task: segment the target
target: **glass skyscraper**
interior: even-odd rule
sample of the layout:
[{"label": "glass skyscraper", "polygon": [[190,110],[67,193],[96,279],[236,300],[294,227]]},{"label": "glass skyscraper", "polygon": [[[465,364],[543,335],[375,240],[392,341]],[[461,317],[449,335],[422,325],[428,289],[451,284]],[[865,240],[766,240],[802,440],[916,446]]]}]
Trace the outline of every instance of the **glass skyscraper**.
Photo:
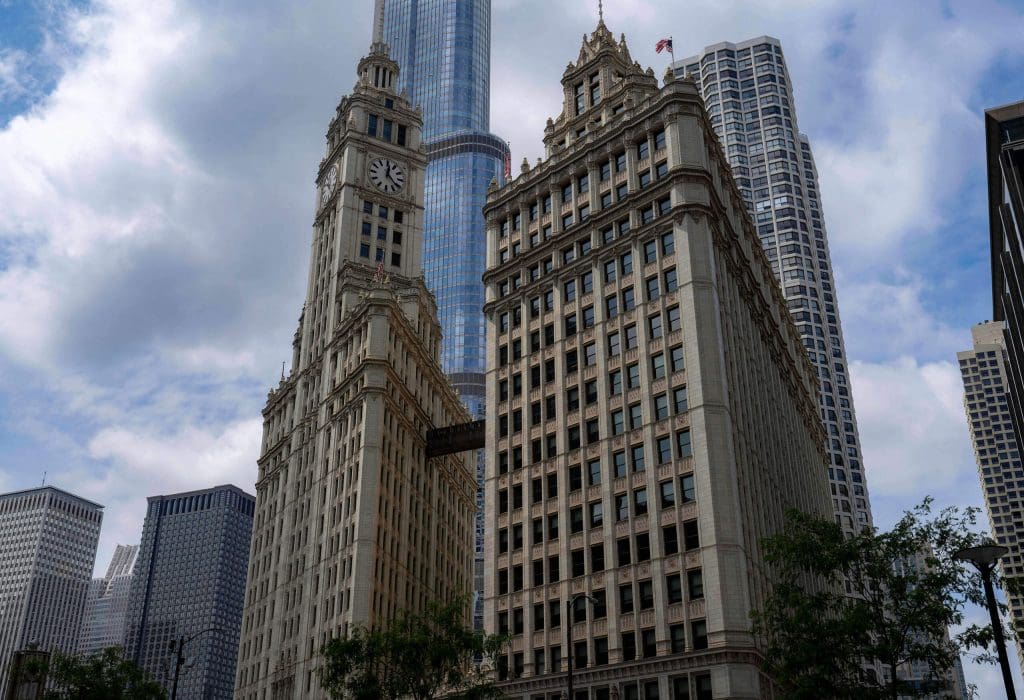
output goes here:
[{"label": "glass skyscraper", "polygon": [[779,40],[763,36],[736,44],[724,42],[706,47],[700,54],[673,64],[677,77],[692,75],[701,91],[714,128],[725,150],[737,185],[755,224],[762,244],[819,379],[821,413],[826,431],[832,499],[837,519],[848,532],[872,523],[848,368],[815,164],[807,137],[798,128],[792,86]]},{"label": "glass skyscraper", "polygon": [[[427,284],[436,297],[443,334],[442,365],[473,417],[483,417],[484,404],[485,350],[484,287],[481,279],[486,267],[485,226],[482,210],[491,180],[502,182],[508,147],[504,141],[489,133],[491,0],[391,0],[385,3],[383,39],[390,47],[390,55],[400,66],[398,89],[407,91],[411,103],[423,111],[423,140],[428,160],[425,185],[424,242],[423,268]],[[482,493],[479,489],[476,544],[477,594],[482,588]],[[478,459],[478,482],[482,480],[482,451]],[[474,606],[479,622],[480,606]]]}]

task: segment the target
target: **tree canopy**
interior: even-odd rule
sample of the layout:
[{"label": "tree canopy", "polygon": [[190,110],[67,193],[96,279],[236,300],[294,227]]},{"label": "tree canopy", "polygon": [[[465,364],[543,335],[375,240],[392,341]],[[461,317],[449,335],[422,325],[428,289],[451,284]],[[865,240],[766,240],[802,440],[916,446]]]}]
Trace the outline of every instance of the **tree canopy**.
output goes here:
[{"label": "tree canopy", "polygon": [[508,642],[504,636],[485,634],[467,627],[465,623],[468,600],[461,598],[448,603],[431,602],[422,613],[403,611],[384,627],[375,629],[357,628],[350,634],[329,641],[321,651],[323,662],[320,672],[321,685],[334,700],[369,700],[373,698],[393,699],[410,696],[416,700],[428,700],[441,696],[468,699],[501,697],[476,662],[482,659],[493,659]]},{"label": "tree canopy", "polygon": [[166,697],[165,690],[132,661],[125,658],[120,647],[110,647],[91,656],[81,657],[55,654],[50,661],[49,679],[53,690],[46,692],[46,700],[161,700]]},{"label": "tree canopy", "polygon": [[[754,630],[765,643],[765,670],[779,685],[782,697],[794,700],[829,698],[868,700],[942,694],[957,658],[966,649],[979,648],[983,659],[990,660],[991,627],[972,626],[950,638],[949,629],[963,624],[966,604],[986,605],[979,573],[952,557],[960,549],[979,544],[983,538],[976,530],[977,509],[946,508],[934,515],[928,498],[886,532],[869,527],[854,535],[844,534],[836,523],[793,511],[787,513],[783,530],[763,543],[773,589],[762,608],[753,612]],[[924,663],[933,671],[925,683],[909,683],[900,676],[913,663]]]}]

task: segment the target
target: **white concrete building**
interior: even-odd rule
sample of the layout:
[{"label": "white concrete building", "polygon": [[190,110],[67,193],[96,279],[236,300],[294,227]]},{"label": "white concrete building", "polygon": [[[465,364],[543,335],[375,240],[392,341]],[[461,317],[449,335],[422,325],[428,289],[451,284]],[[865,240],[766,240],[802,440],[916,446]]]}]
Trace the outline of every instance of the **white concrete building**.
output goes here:
[{"label": "white concrete building", "polygon": [[85,601],[92,574],[102,519],[102,506],[51,486],[0,495],[0,694],[6,690],[9,665],[15,651],[34,643],[42,650],[73,654],[76,649]]},{"label": "white concrete building", "polygon": [[430,600],[444,600],[473,591],[474,525],[476,478],[468,454],[427,458],[427,430],[468,422],[469,415],[440,367],[441,334],[435,303],[421,275],[425,156],[421,140],[421,116],[395,88],[398,68],[379,36],[360,64],[354,93],[343,98],[327,130],[326,152],[318,170],[308,290],[294,344],[291,371],[268,396],[257,484],[257,503],[235,694],[238,699],[323,698],[316,675],[321,647],[333,636],[386,621],[402,610],[421,610]]},{"label": "white concrete building", "polygon": [[485,591],[485,629],[512,633],[511,648],[497,670],[507,697],[528,700],[558,698],[566,689],[566,657],[573,659],[576,697],[594,700],[654,698],[767,698],[749,613],[763,602],[770,586],[762,568],[761,540],[780,528],[786,506],[826,516],[831,513],[815,375],[694,83],[667,75],[664,85],[633,61],[624,39],[618,41],[601,21],[562,75],[564,109],[545,129],[546,160],[529,165],[505,188],[493,187],[486,208],[488,245],[487,300],[488,333]]},{"label": "white concrete building", "polygon": [[[1024,584],[1024,469],[1013,424],[1008,392],[1008,366],[1003,322],[987,321],[972,327],[973,348],[957,353],[965,391],[964,404],[992,535],[998,544],[1008,547],[1011,551],[1000,562],[1001,571],[1005,579]],[[1012,622],[1019,633],[1024,629],[1024,595],[1009,593],[1007,598]],[[1024,666],[1024,654],[1018,644],[1018,659]]]}]

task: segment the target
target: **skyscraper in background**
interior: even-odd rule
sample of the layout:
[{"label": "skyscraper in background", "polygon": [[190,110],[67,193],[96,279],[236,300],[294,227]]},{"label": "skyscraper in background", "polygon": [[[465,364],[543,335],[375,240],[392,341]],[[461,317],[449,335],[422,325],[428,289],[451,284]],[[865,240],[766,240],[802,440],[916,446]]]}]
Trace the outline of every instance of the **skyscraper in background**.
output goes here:
[{"label": "skyscraper in background", "polygon": [[130,593],[125,636],[125,655],[170,689],[174,672],[174,644],[185,639],[184,654],[194,662],[180,670],[179,698],[223,699],[232,697],[255,501],[254,497],[229,484],[198,491],[150,497]]},{"label": "skyscraper in background", "polygon": [[104,577],[92,579],[86,600],[77,647],[77,653],[84,656],[91,655],[111,646],[123,646],[125,626],[133,570],[139,549],[138,545],[117,545],[113,556]]},{"label": "skyscraper in background", "polygon": [[988,181],[992,283],[994,320],[1004,322],[1005,349],[1007,358],[1006,375],[1006,389],[1016,434],[1024,434],[1024,100],[985,111],[986,153]]},{"label": "skyscraper in background", "polygon": [[[442,365],[473,417],[483,417],[485,358],[484,286],[481,279],[486,267],[485,226],[482,211],[491,179],[503,180],[504,165],[509,153],[506,142],[489,133],[491,0],[390,0],[385,3],[383,37],[400,69],[398,89],[407,91],[410,103],[422,109],[424,146],[428,160],[425,185],[424,244],[423,269],[428,287],[435,294],[442,331]],[[476,593],[482,591],[482,492],[478,488],[476,546]],[[482,484],[483,462],[482,452],[477,456],[477,484]],[[478,622],[481,609],[477,604],[475,616]]]},{"label": "skyscraper in background", "polygon": [[696,56],[677,61],[673,66],[678,78],[691,73],[700,88],[714,128],[726,152],[737,185],[754,222],[762,244],[819,379],[820,407],[827,435],[828,469],[835,513],[842,526],[849,531],[872,523],[856,417],[816,169],[808,138],[799,132],[792,86],[779,40],[763,36],[735,44],[724,42],[708,46]]},{"label": "skyscraper in background", "polygon": [[[965,390],[964,405],[992,534],[998,544],[1008,547],[1011,551],[999,562],[1005,580],[1015,580],[1019,586],[1024,576],[1024,524],[1020,521],[1024,509],[1024,481],[1019,478],[1022,465],[1012,418],[1009,387],[1009,360],[1003,322],[985,322],[972,327],[972,349],[956,353]],[[1024,596],[1018,591],[1009,593],[1007,600],[1014,628],[1024,631]],[[1024,666],[1024,657],[1018,644],[1018,658]]]},{"label": "skyscraper in background", "polygon": [[57,651],[69,654],[75,651],[87,592],[93,569],[102,519],[102,506],[49,486],[0,495],[0,694],[6,693],[8,669],[14,652],[34,642],[42,651]]}]

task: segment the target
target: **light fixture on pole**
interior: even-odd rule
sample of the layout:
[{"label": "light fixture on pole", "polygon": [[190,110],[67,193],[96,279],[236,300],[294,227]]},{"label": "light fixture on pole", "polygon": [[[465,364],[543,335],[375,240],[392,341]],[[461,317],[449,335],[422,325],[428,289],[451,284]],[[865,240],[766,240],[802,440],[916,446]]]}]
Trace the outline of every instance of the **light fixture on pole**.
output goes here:
[{"label": "light fixture on pole", "polygon": [[1008,547],[992,544],[964,548],[953,555],[955,559],[971,563],[980,573],[983,583],[1000,665],[1002,672],[1007,700],[1017,700],[1012,678],[1000,619],[991,578],[992,573],[999,559],[1009,552]]}]

